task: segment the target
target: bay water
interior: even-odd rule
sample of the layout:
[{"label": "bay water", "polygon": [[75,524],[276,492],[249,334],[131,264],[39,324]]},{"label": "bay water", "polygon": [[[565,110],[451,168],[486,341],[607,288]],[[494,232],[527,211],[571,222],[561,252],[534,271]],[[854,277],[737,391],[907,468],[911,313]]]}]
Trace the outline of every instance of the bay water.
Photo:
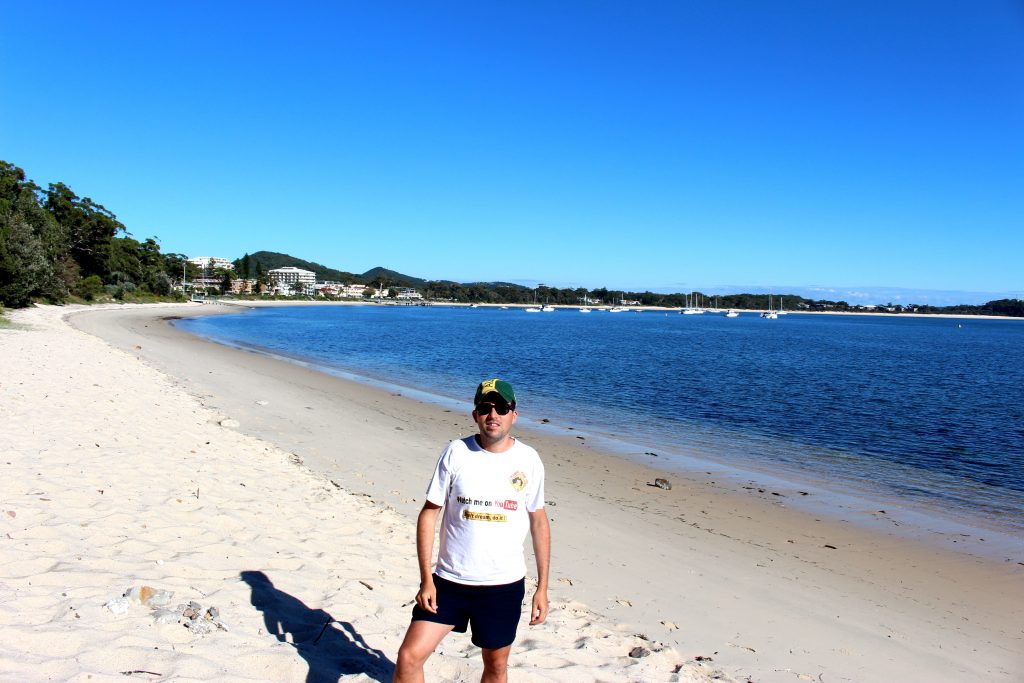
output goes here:
[{"label": "bay water", "polygon": [[877,316],[787,315],[769,321],[749,312],[732,319],[719,314],[689,315],[659,311],[583,314],[572,308],[537,314],[514,308],[356,306],[259,307],[237,314],[178,320],[179,327],[216,341],[301,362],[322,371],[392,387],[469,413],[475,383],[490,377],[503,377],[516,387],[521,419],[540,427],[597,440],[615,453],[672,470],[716,469],[741,477],[746,472],[815,488],[815,492],[887,504],[1017,539],[1024,538],[1024,321]]}]

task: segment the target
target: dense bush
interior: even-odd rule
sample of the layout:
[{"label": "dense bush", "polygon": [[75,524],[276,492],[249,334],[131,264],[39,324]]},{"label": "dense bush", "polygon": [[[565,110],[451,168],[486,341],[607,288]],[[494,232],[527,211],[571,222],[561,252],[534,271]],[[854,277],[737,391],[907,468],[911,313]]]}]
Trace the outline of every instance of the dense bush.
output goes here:
[{"label": "dense bush", "polygon": [[74,290],[75,295],[85,300],[89,301],[93,300],[104,291],[104,286],[101,279],[96,275],[92,275],[80,280],[77,284]]}]

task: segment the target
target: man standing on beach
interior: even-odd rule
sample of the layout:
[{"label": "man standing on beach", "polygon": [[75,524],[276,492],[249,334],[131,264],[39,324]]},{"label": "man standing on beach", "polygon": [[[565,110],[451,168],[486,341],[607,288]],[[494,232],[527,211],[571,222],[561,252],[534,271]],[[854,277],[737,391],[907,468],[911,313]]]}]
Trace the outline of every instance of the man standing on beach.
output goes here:
[{"label": "man standing on beach", "polygon": [[[536,451],[509,434],[517,418],[515,394],[510,384],[497,378],[481,382],[476,391],[472,415],[480,433],[451,442],[441,453],[417,521],[417,552],[421,581],[409,627],[397,658],[394,683],[408,683],[424,681],[423,665],[437,646],[451,630],[462,633],[472,627],[472,642],[481,648],[484,668],[480,683],[504,683],[507,679],[507,664],[520,617],[525,591],[526,564],[523,549],[526,531],[530,531],[537,567],[538,586],[533,597],[529,624],[542,624],[548,615],[548,582],[550,551],[550,527],[544,508],[544,468]],[[439,552],[435,570],[430,572],[436,521],[443,507]]]}]

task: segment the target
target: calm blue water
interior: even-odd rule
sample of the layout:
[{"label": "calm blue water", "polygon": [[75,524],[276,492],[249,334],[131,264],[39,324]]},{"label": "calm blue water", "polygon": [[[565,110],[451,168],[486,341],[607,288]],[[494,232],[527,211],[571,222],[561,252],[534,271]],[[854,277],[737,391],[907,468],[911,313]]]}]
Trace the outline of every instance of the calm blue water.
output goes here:
[{"label": "calm blue water", "polygon": [[264,348],[331,368],[468,402],[477,380],[497,375],[510,381],[519,393],[521,419],[538,420],[621,441],[624,451],[655,450],[665,466],[675,456],[688,456],[827,484],[838,490],[865,490],[943,510],[950,515],[987,520],[1003,530],[1024,531],[1024,322],[1005,321],[790,315],[771,322],[748,313],[731,320],[719,315],[686,316],[656,312],[584,315],[569,309],[550,314],[527,314],[518,309],[350,306],[334,307],[259,308],[239,315],[205,317],[179,322],[186,330],[228,343]]}]

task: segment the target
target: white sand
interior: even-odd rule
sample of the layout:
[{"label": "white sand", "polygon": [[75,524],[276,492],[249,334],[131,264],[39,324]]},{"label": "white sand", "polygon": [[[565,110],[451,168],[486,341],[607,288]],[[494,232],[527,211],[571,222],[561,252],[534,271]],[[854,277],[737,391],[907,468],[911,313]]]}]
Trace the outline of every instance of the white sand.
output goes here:
[{"label": "white sand", "polygon": [[[405,517],[310,472],[282,450],[218,424],[227,417],[211,411],[167,377],[97,339],[68,327],[60,318],[67,310],[40,308],[12,313],[18,328],[0,331],[0,412],[4,420],[0,578],[0,681],[123,681],[128,680],[229,681],[390,680],[393,658],[405,630],[416,581],[412,527]],[[708,680],[705,668],[668,649],[638,660],[626,656],[631,648],[647,644],[575,603],[560,600],[544,628],[523,626],[513,674],[515,680]],[[148,609],[138,604],[115,616],[102,606],[132,585],[175,590],[175,601],[217,606],[230,629],[196,637],[179,624],[155,625]],[[450,638],[427,666],[431,680],[473,680],[479,676],[479,657],[466,639]],[[678,664],[685,668],[677,678],[670,673]]]},{"label": "white sand", "polygon": [[[68,309],[38,308],[11,315],[24,329],[0,331],[0,413],[5,419],[1,519],[6,527],[0,559],[0,680],[126,680],[121,671],[153,671],[138,678],[192,680],[385,680],[405,627],[416,580],[412,523],[431,467],[445,441],[473,430],[469,416],[188,337],[156,319],[159,315],[191,315],[202,307],[120,307],[77,315],[74,325],[99,333],[118,350],[61,322]],[[1019,553],[1000,562],[897,536],[791,510],[782,498],[699,477],[675,478],[672,492],[646,486],[659,472],[601,454],[584,443],[532,432],[523,418],[521,433],[545,458],[554,541],[553,614],[546,626],[522,629],[512,661],[512,680],[613,681],[704,680],[720,668],[726,681],[1017,681],[1024,678],[1024,570]],[[178,625],[155,625],[142,605],[115,616],[101,606],[130,585],[175,589],[177,601],[217,605],[231,630],[197,638]],[[428,665],[431,680],[476,680],[480,661],[466,638],[451,636]],[[637,645],[661,650],[638,661],[626,656]],[[279,598],[261,611],[250,604],[255,593]],[[313,645],[323,625],[335,624]]]}]

